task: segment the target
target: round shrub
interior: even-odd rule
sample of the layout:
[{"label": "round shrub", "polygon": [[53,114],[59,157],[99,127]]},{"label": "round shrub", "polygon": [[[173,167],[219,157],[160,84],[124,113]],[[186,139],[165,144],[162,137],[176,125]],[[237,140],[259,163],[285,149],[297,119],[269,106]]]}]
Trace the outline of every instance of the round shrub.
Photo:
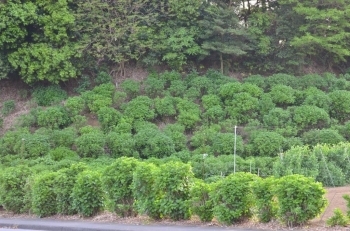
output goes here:
[{"label": "round shrub", "polygon": [[267,84],[266,78],[260,75],[251,75],[243,79],[244,84],[245,83],[249,83],[257,86],[261,88],[266,90]]},{"label": "round shrub", "polygon": [[84,134],[83,134],[75,140],[75,144],[77,149],[77,153],[82,157],[95,157],[95,158],[103,154],[104,154],[105,139],[103,134],[100,132],[95,131],[97,132],[92,132]]},{"label": "round shrub", "polygon": [[169,156],[174,153],[175,153],[175,147],[173,142],[170,137],[169,137],[163,133],[156,129],[152,128],[146,128],[142,129],[134,136],[136,149],[139,153],[141,158],[148,158],[153,157],[160,158],[164,157]]},{"label": "round shrub", "polygon": [[140,89],[140,83],[134,80],[130,79],[126,79],[120,85],[124,92],[126,92],[129,98],[133,98],[134,97],[139,93]]},{"label": "round shrub", "polygon": [[337,144],[345,140],[338,132],[338,131],[331,129],[324,129],[318,130],[311,130],[304,133],[303,132],[302,139],[303,143],[311,146],[315,146],[317,144]]},{"label": "round shrub", "polygon": [[[211,153],[215,155],[215,156],[222,155],[230,155],[234,153],[234,143],[235,137],[234,133],[216,133],[213,138],[213,142],[211,148]],[[244,151],[244,149],[243,140],[241,136],[237,136],[236,139],[236,152],[240,154],[241,156]]]},{"label": "round shrub", "polygon": [[161,165],[158,173],[156,176],[154,187],[156,191],[162,193],[160,200],[159,198],[160,210],[161,214],[166,218],[166,217],[170,218],[174,220],[189,219],[190,217],[190,188],[192,184],[193,179],[193,175],[190,164],[184,164],[180,162],[171,162]]},{"label": "round shrub", "polygon": [[257,115],[258,104],[259,102],[258,98],[252,97],[249,93],[243,92],[235,95],[234,99],[228,104],[226,103],[228,106],[226,108],[228,114],[231,118],[235,119],[241,124],[247,123],[249,119],[254,119]]},{"label": "round shrub", "polygon": [[77,212],[77,211],[73,206],[73,199],[71,195],[76,181],[77,175],[85,170],[86,170],[87,166],[86,165],[82,163],[77,163],[79,164],[74,164],[72,165],[68,168],[60,169],[57,173],[57,175],[55,179],[55,186],[54,190],[56,195],[57,207],[57,213],[60,214],[70,215],[78,213]]},{"label": "round shrub", "polygon": [[33,213],[40,217],[44,217],[56,214],[57,210],[56,211],[57,206],[56,195],[54,190],[55,184],[55,178],[57,177],[57,173],[53,172],[49,173],[45,173],[40,175],[35,178],[32,187],[32,207]]},{"label": "round shrub", "polygon": [[75,96],[73,97],[69,97],[66,101],[64,106],[65,106],[70,116],[80,115],[79,114],[86,108],[84,99],[80,96]]},{"label": "round shrub", "polygon": [[212,94],[208,94],[210,95],[204,95],[201,100],[202,100],[202,104],[204,109],[208,109],[216,106],[221,106],[222,104],[221,100],[219,96]]},{"label": "round shrub", "polygon": [[71,195],[73,199],[73,208],[80,214],[87,217],[97,214],[101,209],[103,205],[103,193],[101,181],[101,177],[100,173],[93,171],[82,171],[77,177],[76,182],[74,185],[73,190]]},{"label": "round shrub", "polygon": [[158,219],[161,217],[159,200],[161,195],[161,192],[155,190],[154,186],[155,184],[155,179],[158,174],[160,168],[155,165],[151,163],[139,162],[136,167],[133,174],[132,187],[133,194],[135,201],[135,208],[139,214],[144,214],[149,216],[154,219]]},{"label": "round shrub", "polygon": [[301,106],[295,107],[293,113],[293,122],[298,126],[302,128],[306,128],[308,129],[313,128],[326,127],[330,124],[330,119],[328,114],[324,109],[316,107],[316,106],[303,105]]},{"label": "round shrub", "polygon": [[241,93],[242,91],[242,84],[238,82],[230,82],[232,83],[227,83],[221,86],[219,90],[219,94],[221,98],[225,103],[227,105],[229,105],[232,100],[233,100],[237,93]]},{"label": "round shrub", "polygon": [[350,91],[341,90],[337,90],[332,92],[327,95],[330,97],[331,101],[330,112],[330,116],[342,122],[348,120],[350,117]]},{"label": "round shrub", "polygon": [[49,106],[53,104],[55,104],[67,98],[67,93],[63,90],[61,89],[59,85],[52,85],[45,87],[41,86],[37,87],[33,90],[32,96],[35,100],[39,106]]},{"label": "round shrub", "polygon": [[329,112],[331,104],[331,98],[325,92],[318,89],[314,87],[311,87],[304,91],[306,96],[303,103],[305,105],[309,105],[316,106],[323,109],[327,112]]},{"label": "round shrub", "polygon": [[255,155],[264,156],[277,156],[277,152],[278,153],[283,149],[285,141],[285,138],[279,134],[275,132],[258,132],[258,134],[254,137],[253,138],[251,142],[253,146],[253,148]]},{"label": "round shrub", "polygon": [[305,223],[314,218],[322,212],[325,207],[327,203],[325,196],[325,189],[323,188],[321,183],[317,183],[311,178],[306,177],[301,175],[291,175],[280,178],[274,186],[274,192],[277,198],[278,203],[278,207],[277,216],[280,220],[289,226],[293,226],[305,224]]},{"label": "round shrub", "polygon": [[288,86],[294,88],[299,85],[299,81],[295,76],[281,73],[276,73],[278,74],[273,74],[273,75],[266,78],[266,81],[269,89],[272,89],[274,86],[279,85],[283,85]]},{"label": "round shrub", "polygon": [[253,182],[256,177],[255,175],[248,173],[239,172],[239,173],[229,175],[216,183],[213,190],[211,191],[210,196],[213,201],[214,209],[214,215],[220,222],[228,225],[241,220],[248,217],[252,215],[250,211],[251,207],[254,205],[254,201],[251,187],[251,183]]},{"label": "round shrub", "polygon": [[31,173],[31,170],[27,166],[19,165],[15,167],[6,168],[6,170],[0,173],[0,202],[4,209],[16,213],[20,213],[25,206],[24,195],[25,197],[25,185],[28,177]]},{"label": "round shrub", "polygon": [[158,98],[154,99],[155,110],[158,116],[172,116],[176,115],[175,101],[173,97],[167,96],[163,97],[165,98]]},{"label": "round shrub", "polygon": [[285,110],[281,108],[274,108],[267,113],[269,114],[264,115],[263,120],[264,124],[269,127],[271,128],[275,128],[279,127],[283,128],[284,127],[291,122],[291,115],[289,110]]},{"label": "round shrub", "polygon": [[255,200],[255,204],[257,208],[257,213],[258,217],[261,222],[268,222],[272,220],[275,216],[277,207],[273,199],[274,195],[273,190],[274,185],[275,187],[275,178],[271,177],[265,179],[259,178],[257,178],[252,184],[252,189],[254,196]]},{"label": "round shrub", "polygon": [[148,96],[153,97],[161,96],[163,95],[166,81],[163,79],[161,79],[149,76],[144,83],[145,86],[144,87],[145,91]]},{"label": "round shrub", "polygon": [[75,160],[79,158],[79,157],[77,154],[77,153],[66,147],[57,147],[59,148],[51,149],[48,153],[48,154],[52,160],[56,161],[60,161],[64,159],[68,159]]},{"label": "round shrub", "polygon": [[24,155],[23,156],[23,157],[28,158],[33,158],[43,156],[47,154],[50,149],[50,137],[47,135],[43,135],[35,133],[36,134],[25,134],[19,137],[14,148],[14,151],[18,154]]},{"label": "round shrub", "polygon": [[194,214],[198,215],[201,221],[204,222],[210,222],[213,218],[214,217],[213,212],[213,203],[209,196],[210,192],[211,194],[213,190],[213,184],[209,184],[204,182],[200,180],[197,180],[191,188],[190,194],[191,200],[191,209]]},{"label": "round shrub", "polygon": [[278,105],[281,106],[293,105],[296,99],[295,95],[295,91],[292,87],[279,84],[272,87],[270,92],[269,93],[273,102]]},{"label": "round shrub", "polygon": [[139,96],[137,97],[126,104],[126,107],[124,111],[124,116],[129,117],[135,120],[152,120],[155,116],[155,112],[153,104],[154,104],[153,100],[146,96]]},{"label": "round shrub", "polygon": [[133,174],[134,169],[137,167],[138,161],[133,158],[122,157],[118,159],[111,165],[105,168],[102,175],[102,183],[103,189],[106,193],[108,207],[119,215],[123,217],[135,216],[136,212],[133,207],[134,203],[134,199],[131,186],[132,186]]},{"label": "round shrub", "polygon": [[187,139],[186,135],[184,134],[185,130],[185,128],[183,125],[179,124],[168,124],[164,129],[164,134],[170,138],[174,144],[175,151],[179,151],[184,150],[186,149]]},{"label": "round shrub", "polygon": [[132,135],[131,133],[122,133],[110,132],[106,137],[106,143],[108,148],[110,152],[110,155],[115,158],[125,156],[131,157],[135,156],[134,157],[138,155],[137,151],[135,151],[135,140]]},{"label": "round shrub", "polygon": [[176,97],[183,97],[185,92],[186,92],[187,88],[187,83],[181,80],[174,80],[170,82],[170,86],[167,90],[170,94],[171,96]]},{"label": "round shrub", "polygon": [[111,83],[112,79],[112,78],[108,73],[104,71],[100,71],[97,75],[95,79],[94,80],[95,83],[98,84],[104,84]]},{"label": "round shrub", "polygon": [[63,106],[55,106],[55,107],[51,107],[39,112],[38,115],[38,124],[40,127],[44,127],[52,129],[56,129],[65,127],[71,123],[68,113]]},{"label": "round shrub", "polygon": [[71,148],[74,143],[74,142],[77,137],[77,133],[75,129],[71,127],[66,128],[61,130],[53,130],[51,136],[53,147],[64,147]]},{"label": "round shrub", "polygon": [[113,127],[117,125],[120,120],[122,116],[122,115],[120,112],[113,108],[109,107],[103,107],[97,112],[98,118],[98,120],[101,126],[101,129],[106,133],[113,129]]},{"label": "round shrub", "polygon": [[30,133],[28,128],[21,128],[13,131],[7,131],[0,139],[0,152],[2,155],[13,154],[18,154],[18,150],[19,151],[21,150],[15,147],[18,146],[18,142],[21,141],[22,141],[22,137]]}]

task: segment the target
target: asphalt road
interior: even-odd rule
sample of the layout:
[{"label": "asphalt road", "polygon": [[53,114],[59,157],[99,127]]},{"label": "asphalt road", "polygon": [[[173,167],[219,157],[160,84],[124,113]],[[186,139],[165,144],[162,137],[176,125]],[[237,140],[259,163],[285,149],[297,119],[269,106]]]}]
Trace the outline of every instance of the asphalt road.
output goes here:
[{"label": "asphalt road", "polygon": [[154,225],[128,225],[113,223],[86,222],[84,221],[66,221],[46,219],[22,219],[0,218],[0,227],[5,227],[0,229],[0,231],[6,230],[11,231],[15,230],[30,231],[36,230],[47,231],[199,231],[197,230],[206,231],[256,231],[258,230],[244,229],[237,229],[225,227],[192,226],[180,226],[172,225],[174,226]]}]

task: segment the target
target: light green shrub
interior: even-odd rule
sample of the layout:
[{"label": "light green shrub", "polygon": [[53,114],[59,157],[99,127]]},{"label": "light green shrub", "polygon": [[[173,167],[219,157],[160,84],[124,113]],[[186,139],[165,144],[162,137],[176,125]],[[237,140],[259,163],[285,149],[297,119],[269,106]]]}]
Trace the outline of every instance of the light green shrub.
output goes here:
[{"label": "light green shrub", "polygon": [[32,95],[32,96],[39,106],[49,106],[53,104],[56,104],[67,98],[67,94],[64,90],[63,91],[59,85],[52,85],[45,87],[41,86],[34,88]]},{"label": "light green shrub", "polygon": [[75,140],[75,144],[77,148],[77,153],[82,157],[95,157],[95,158],[103,154],[104,154],[105,139],[103,134],[100,132],[95,131],[97,132],[92,132],[83,134]]},{"label": "light green shrub", "polygon": [[72,97],[69,97],[66,101],[64,106],[65,106],[70,115],[70,116],[74,116],[78,115],[83,112],[83,111],[86,107],[84,99],[80,96],[76,96]]},{"label": "light green shrub", "polygon": [[68,112],[66,111],[64,107],[60,106],[54,106],[56,107],[51,107],[39,112],[38,115],[38,124],[40,127],[44,127],[48,128],[53,129],[63,128],[69,125],[71,122]]},{"label": "light green shrub", "polygon": [[341,226],[346,227],[349,223],[349,218],[345,215],[343,213],[339,208],[335,208],[333,212],[334,214],[334,215],[326,220],[326,224],[331,227],[337,226]]},{"label": "light green shrub", "polygon": [[130,79],[126,79],[120,85],[124,92],[126,92],[129,98],[133,98],[139,93],[140,89],[140,83],[134,80]]},{"label": "light green shrub", "polygon": [[106,133],[110,131],[117,125],[120,120],[122,116],[122,115],[120,112],[113,108],[109,107],[103,107],[97,112],[98,118],[98,120],[101,126],[101,130]]},{"label": "light green shrub", "polygon": [[130,157],[134,157],[138,156],[137,150],[136,152],[135,149],[135,140],[132,135],[131,133],[123,133],[111,132],[107,134],[106,139],[106,143],[108,148],[110,152],[110,155],[115,158],[125,156]]},{"label": "light green shrub", "polygon": [[146,96],[137,96],[137,97],[126,104],[126,107],[124,111],[124,115],[125,117],[129,117],[135,120],[151,120],[155,117],[154,102],[153,100]]},{"label": "light green shrub", "polygon": [[191,209],[194,214],[198,215],[201,221],[204,222],[210,222],[213,218],[214,217],[213,212],[213,203],[209,196],[210,192],[211,194],[213,190],[213,184],[209,184],[199,180],[194,182],[194,184],[191,188],[190,194],[191,200]]}]

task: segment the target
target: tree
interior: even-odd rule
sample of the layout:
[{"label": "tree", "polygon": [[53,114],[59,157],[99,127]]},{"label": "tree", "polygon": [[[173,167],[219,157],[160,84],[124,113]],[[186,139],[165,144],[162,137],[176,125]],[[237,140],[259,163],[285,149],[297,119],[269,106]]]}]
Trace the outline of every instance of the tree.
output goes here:
[{"label": "tree", "polygon": [[29,83],[41,80],[46,80],[56,83],[63,80],[63,81],[76,76],[77,70],[73,65],[73,60],[76,54],[73,41],[75,37],[70,33],[74,23],[74,17],[69,8],[69,0],[54,1],[50,0],[46,1],[42,0],[20,1],[22,0],[9,0],[4,3],[0,3],[0,13],[5,23],[0,24],[0,53],[4,54],[5,64],[7,59],[12,67],[18,71],[24,81]]},{"label": "tree", "polygon": [[220,61],[221,71],[223,74],[224,64],[224,54],[237,56],[244,55],[249,48],[246,43],[247,38],[248,40],[248,35],[246,31],[242,25],[240,25],[238,17],[235,12],[239,9],[235,6],[216,4],[209,4],[205,7],[203,19],[199,23],[201,29],[201,33],[200,37],[203,41],[202,44],[202,48],[209,54],[212,52],[218,54]]}]

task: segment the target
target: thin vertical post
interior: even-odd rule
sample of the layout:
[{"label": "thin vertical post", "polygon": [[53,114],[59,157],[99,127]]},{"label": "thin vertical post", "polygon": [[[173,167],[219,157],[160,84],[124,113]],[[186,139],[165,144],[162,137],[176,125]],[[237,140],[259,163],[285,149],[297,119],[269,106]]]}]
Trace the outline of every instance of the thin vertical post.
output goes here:
[{"label": "thin vertical post", "polygon": [[235,126],[234,129],[235,134],[234,137],[234,175],[236,171],[236,143],[237,137],[236,139],[237,134],[236,136],[237,132],[236,133],[237,129],[237,126]]}]

